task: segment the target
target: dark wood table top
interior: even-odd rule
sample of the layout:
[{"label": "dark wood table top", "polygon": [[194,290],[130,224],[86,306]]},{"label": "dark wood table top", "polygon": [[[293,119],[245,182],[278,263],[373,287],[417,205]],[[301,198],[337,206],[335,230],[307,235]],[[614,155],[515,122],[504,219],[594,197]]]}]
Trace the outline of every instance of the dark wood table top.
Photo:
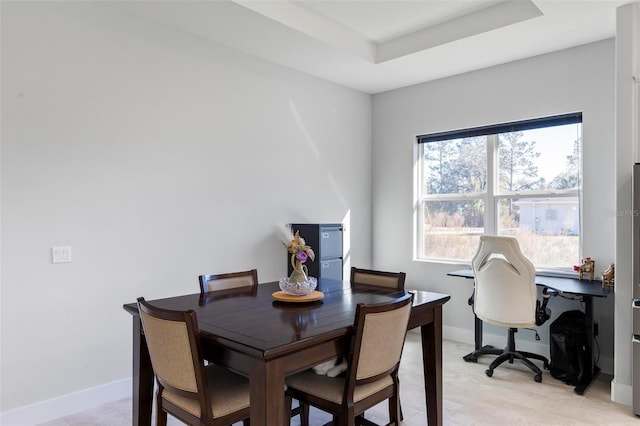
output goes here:
[{"label": "dark wood table top", "polygon": [[[249,375],[251,379],[251,423],[259,426],[284,423],[284,394],[282,390],[286,375],[301,371],[346,351],[353,328],[356,307],[360,303],[372,304],[386,302],[404,294],[405,290],[388,289],[357,285],[353,286],[347,281],[319,279],[318,289],[325,294],[322,300],[305,303],[290,303],[273,300],[273,293],[280,290],[277,282],[267,283],[252,287],[193,294],[150,301],[153,305],[174,310],[192,310],[196,312],[205,358],[215,363]],[[407,290],[415,294],[409,321],[409,328],[420,328],[422,337],[423,369],[428,423],[438,426],[442,424],[442,306],[450,299],[449,295],[421,291]],[[133,425],[150,425],[153,395],[153,375],[136,304],[124,304],[124,309],[133,315]]]},{"label": "dark wood table top", "polygon": [[[199,293],[149,301],[156,306],[174,310],[185,310],[192,309],[196,312],[200,333],[206,338],[253,357],[264,358],[276,357],[280,354],[294,351],[299,347],[304,347],[309,339],[318,340],[318,338],[334,339],[339,336],[351,334],[357,303],[373,304],[388,301],[404,293],[404,291],[358,286],[352,288],[349,282],[325,279],[320,279],[317,289],[325,294],[321,301],[305,303],[290,303],[273,300],[272,294],[280,289],[277,282],[261,284],[254,289],[250,287],[205,293]],[[419,315],[421,306],[425,308],[432,304],[442,304],[449,300],[448,295],[420,291],[406,290],[414,293],[414,315]],[[131,314],[137,315],[137,305],[134,303],[123,306]],[[223,299],[225,303],[215,303]]]}]

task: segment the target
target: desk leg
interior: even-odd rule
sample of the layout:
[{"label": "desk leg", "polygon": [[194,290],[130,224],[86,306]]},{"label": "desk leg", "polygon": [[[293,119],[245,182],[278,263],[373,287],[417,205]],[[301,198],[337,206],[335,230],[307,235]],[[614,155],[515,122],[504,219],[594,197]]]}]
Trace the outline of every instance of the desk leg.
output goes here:
[{"label": "desk leg", "polygon": [[[479,350],[482,346],[483,334],[483,322],[478,317],[474,315],[475,322],[474,323],[474,336],[475,350]],[[474,301],[474,293],[468,298],[468,305],[472,307],[473,311]]]},{"label": "desk leg", "polygon": [[584,376],[580,379],[580,383],[574,388],[574,392],[579,395],[583,395],[588,387],[596,377],[600,370],[594,363],[593,355],[594,327],[593,298],[587,295],[582,295],[585,306],[585,329],[586,351],[584,362],[587,367]]},{"label": "desk leg", "polygon": [[[467,362],[477,362],[478,356],[485,354],[489,354],[493,353],[497,354],[502,351],[495,352],[497,351],[491,346],[483,347],[483,321],[474,315],[474,351],[462,357]],[[474,299],[474,294],[468,299],[468,303],[473,309]]]},{"label": "desk leg", "polygon": [[254,362],[250,372],[250,422],[251,426],[257,426],[280,425],[284,424],[284,371],[281,359],[277,359],[271,361],[261,362],[257,360]]},{"label": "desk leg", "polygon": [[132,412],[133,416],[132,421],[133,426],[150,426],[152,413],[154,376],[146,340],[142,331],[141,321],[139,316],[135,315],[133,317],[133,389],[132,402],[133,400]]},{"label": "desk leg", "polygon": [[433,322],[421,326],[421,330],[423,361],[423,369],[424,375],[427,418],[429,426],[442,426],[443,422],[443,404],[442,371],[442,304],[434,308],[434,315]]},{"label": "desk leg", "polygon": [[475,350],[482,348],[483,334],[483,321],[476,316],[474,314],[474,332]]}]

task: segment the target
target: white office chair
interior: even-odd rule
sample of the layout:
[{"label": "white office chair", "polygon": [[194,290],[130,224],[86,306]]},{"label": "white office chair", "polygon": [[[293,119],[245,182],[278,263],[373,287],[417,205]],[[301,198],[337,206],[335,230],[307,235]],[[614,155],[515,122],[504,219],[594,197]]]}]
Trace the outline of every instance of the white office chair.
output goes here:
[{"label": "white office chair", "polygon": [[537,303],[537,291],[535,281],[535,267],[522,253],[517,240],[513,237],[493,236],[481,236],[478,249],[472,260],[472,266],[475,277],[474,300],[474,311],[477,317],[483,321],[509,329],[507,346],[502,350],[488,346],[478,349],[464,360],[476,362],[478,356],[486,354],[498,355],[486,371],[487,376],[492,377],[494,369],[507,360],[512,364],[514,359],[520,360],[535,373],[535,382],[542,382],[542,371],[527,358],[543,361],[545,370],[549,368],[549,360],[543,356],[527,352],[515,351],[515,334],[518,328],[529,328],[539,325],[547,319],[549,315],[540,315],[540,310],[546,312],[546,303],[542,304]]}]

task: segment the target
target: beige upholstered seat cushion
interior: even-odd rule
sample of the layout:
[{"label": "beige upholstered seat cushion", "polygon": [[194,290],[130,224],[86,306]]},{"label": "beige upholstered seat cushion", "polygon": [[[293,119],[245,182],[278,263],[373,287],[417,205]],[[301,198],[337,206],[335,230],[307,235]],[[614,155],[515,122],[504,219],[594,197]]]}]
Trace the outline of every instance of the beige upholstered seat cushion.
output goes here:
[{"label": "beige upholstered seat cushion", "polygon": [[[243,377],[233,373],[222,367],[214,365],[208,365],[206,369],[208,379],[209,389],[212,401],[212,410],[215,418],[249,407],[250,392],[249,381]],[[163,398],[196,416],[200,417],[200,408],[197,400],[174,394],[166,389],[163,393]]]},{"label": "beige upholstered seat cushion", "polygon": [[[307,370],[287,378],[286,381],[287,386],[300,390],[308,394],[317,396],[330,401],[340,404],[343,399],[345,380],[343,377],[329,378],[331,377],[317,375],[313,370]],[[389,386],[393,386],[393,380],[389,375],[380,380],[362,385],[356,387],[354,391],[354,402],[359,401]]]}]

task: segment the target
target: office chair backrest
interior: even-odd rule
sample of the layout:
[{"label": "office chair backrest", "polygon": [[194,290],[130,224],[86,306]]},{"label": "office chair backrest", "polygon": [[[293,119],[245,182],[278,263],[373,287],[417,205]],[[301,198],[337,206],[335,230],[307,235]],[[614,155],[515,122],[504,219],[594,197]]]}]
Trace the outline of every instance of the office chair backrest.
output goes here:
[{"label": "office chair backrest", "polygon": [[506,327],[518,328],[523,327],[531,327],[535,325],[537,291],[535,281],[535,269],[533,265],[521,252],[517,239],[512,237],[496,236],[481,236],[478,249],[472,260],[472,266],[475,277],[474,302],[474,310],[477,317],[484,321]]}]

